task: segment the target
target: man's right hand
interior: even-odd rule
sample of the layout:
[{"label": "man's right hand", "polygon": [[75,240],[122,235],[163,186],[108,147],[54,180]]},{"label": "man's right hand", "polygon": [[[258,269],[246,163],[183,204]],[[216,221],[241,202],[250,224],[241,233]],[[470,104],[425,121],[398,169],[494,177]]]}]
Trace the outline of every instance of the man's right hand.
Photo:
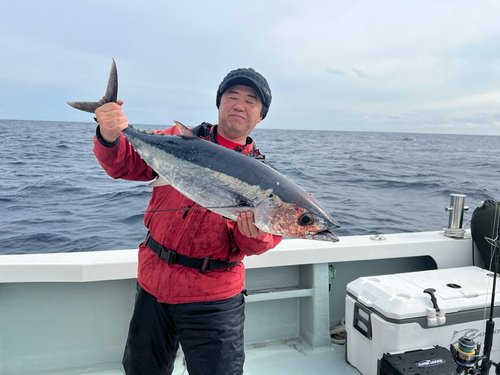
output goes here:
[{"label": "man's right hand", "polygon": [[121,100],[117,100],[117,103],[107,103],[100,107],[96,109],[95,114],[97,120],[99,124],[100,132],[101,136],[105,141],[109,142],[113,142],[120,136],[120,132],[128,126],[128,121],[122,110],[121,106],[124,102]]}]

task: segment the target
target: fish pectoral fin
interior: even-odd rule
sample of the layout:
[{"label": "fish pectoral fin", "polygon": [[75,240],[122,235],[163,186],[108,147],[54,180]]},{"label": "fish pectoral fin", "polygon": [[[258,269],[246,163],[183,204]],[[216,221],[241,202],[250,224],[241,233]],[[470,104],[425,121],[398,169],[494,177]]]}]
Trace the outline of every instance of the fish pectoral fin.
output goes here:
[{"label": "fish pectoral fin", "polygon": [[165,186],[170,185],[170,183],[164,179],[164,178],[160,176],[159,178],[151,182],[146,186],[150,187],[154,187]]},{"label": "fish pectoral fin", "polygon": [[240,196],[236,198],[236,207],[240,208],[243,207],[254,207],[254,205],[249,202],[247,198]]},{"label": "fish pectoral fin", "polygon": [[113,58],[112,61],[111,68],[106,91],[105,95],[98,101],[96,102],[85,101],[81,102],[66,102],[71,106],[77,109],[88,112],[94,113],[96,109],[105,104],[111,102],[116,102],[117,100],[118,85],[116,64]]},{"label": "fish pectoral fin", "polygon": [[197,137],[191,132],[191,130],[179,122],[174,120],[175,125],[176,125],[179,130],[181,134],[180,135],[184,137],[193,138]]}]

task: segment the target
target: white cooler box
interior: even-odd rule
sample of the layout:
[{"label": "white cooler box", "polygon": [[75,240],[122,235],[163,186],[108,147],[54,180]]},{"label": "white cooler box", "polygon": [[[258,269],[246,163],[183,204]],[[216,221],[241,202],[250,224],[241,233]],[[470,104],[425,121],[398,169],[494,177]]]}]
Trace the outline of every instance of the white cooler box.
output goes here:
[{"label": "white cooler box", "polygon": [[[460,337],[465,336],[477,342],[484,342],[485,323],[489,316],[493,283],[492,272],[476,267],[457,268],[359,278],[347,285],[346,310],[347,352],[347,360],[364,375],[377,375],[377,366],[384,353],[405,351],[439,345],[449,349],[450,344],[456,345]],[[500,320],[500,279],[497,279],[494,316],[495,328],[491,358],[495,363],[500,361]],[[440,311],[436,313],[430,295],[423,291],[429,288],[435,289],[434,294]],[[490,373],[495,373],[493,368]]]}]

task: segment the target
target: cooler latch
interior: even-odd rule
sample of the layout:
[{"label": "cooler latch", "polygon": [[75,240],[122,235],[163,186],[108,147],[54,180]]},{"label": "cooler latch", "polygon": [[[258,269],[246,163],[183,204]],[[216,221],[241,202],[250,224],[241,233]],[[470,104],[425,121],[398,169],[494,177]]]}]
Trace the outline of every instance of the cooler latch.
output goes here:
[{"label": "cooler latch", "polygon": [[432,288],[428,288],[423,291],[424,293],[429,294],[432,302],[433,308],[427,308],[427,327],[431,327],[443,325],[446,323],[445,311],[444,309],[440,309],[437,303],[437,300],[434,294],[436,290]]}]

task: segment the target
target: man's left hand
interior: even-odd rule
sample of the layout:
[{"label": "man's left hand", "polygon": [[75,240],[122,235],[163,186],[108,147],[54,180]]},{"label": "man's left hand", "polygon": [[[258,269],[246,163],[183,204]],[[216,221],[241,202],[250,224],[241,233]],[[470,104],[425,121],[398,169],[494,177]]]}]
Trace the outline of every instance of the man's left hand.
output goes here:
[{"label": "man's left hand", "polygon": [[245,236],[251,238],[255,238],[262,235],[264,235],[267,233],[257,228],[254,224],[254,216],[252,211],[244,211],[246,212],[241,212],[237,219],[238,227],[239,231]]}]

